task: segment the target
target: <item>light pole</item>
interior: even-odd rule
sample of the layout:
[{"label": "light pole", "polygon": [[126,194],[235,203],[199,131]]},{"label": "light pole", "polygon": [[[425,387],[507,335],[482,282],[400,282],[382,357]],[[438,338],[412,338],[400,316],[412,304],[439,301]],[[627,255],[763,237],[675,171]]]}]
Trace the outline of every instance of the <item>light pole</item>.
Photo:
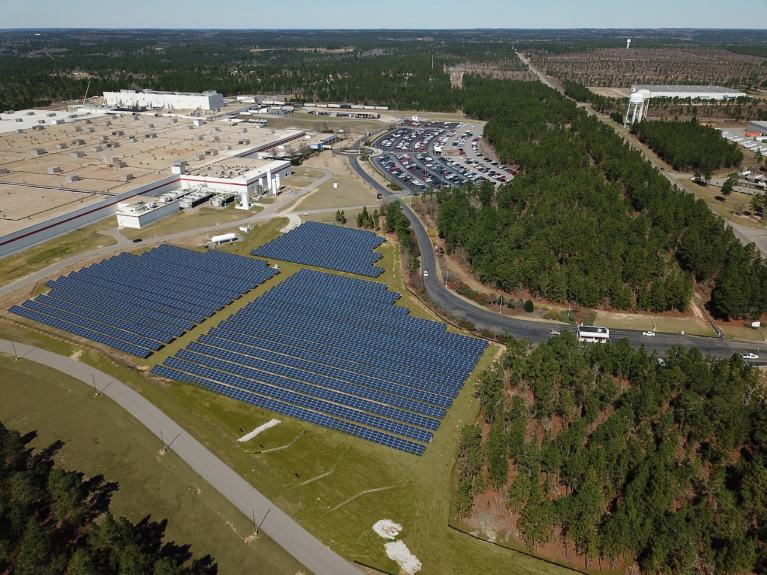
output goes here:
[{"label": "light pole", "polygon": [[270,509],[268,509],[262,520],[256,529],[255,535],[258,536],[262,525],[265,520],[267,516],[270,511]]},{"label": "light pole", "polygon": [[17,361],[19,360],[19,356],[18,355],[15,347],[15,343],[12,341],[11,341],[14,353],[15,359]]},{"label": "light pole", "polygon": [[450,270],[445,270],[445,285],[446,289],[448,289],[449,271]]}]

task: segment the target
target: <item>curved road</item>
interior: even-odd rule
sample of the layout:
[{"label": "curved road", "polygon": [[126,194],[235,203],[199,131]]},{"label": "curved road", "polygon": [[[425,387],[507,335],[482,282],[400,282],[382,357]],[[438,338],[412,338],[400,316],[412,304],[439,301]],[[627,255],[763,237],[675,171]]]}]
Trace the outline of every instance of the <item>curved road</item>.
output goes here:
[{"label": "curved road", "polygon": [[[254,507],[257,518],[270,512],[262,530],[295,558],[317,575],[360,575],[360,571],[317,539],[284,512],[274,505],[263,495],[153,404],[123,383],[115,380],[110,376],[78,361],[29,345],[14,343],[19,356],[55,369],[78,379],[90,386],[94,376],[98,388],[105,388],[103,392],[146,426],[149,431],[156,434],[161,427],[166,437],[175,437],[180,434],[171,449],[186,462],[202,477],[246,515],[251,519]],[[13,355],[14,351],[10,341],[0,338],[0,352]]]},{"label": "curved road", "polygon": [[[516,337],[526,337],[535,342],[550,338],[549,329],[573,329],[556,324],[523,320],[497,314],[471,304],[458,297],[447,289],[437,275],[434,247],[420,220],[404,202],[400,202],[404,213],[410,221],[420,248],[422,269],[429,273],[424,279],[424,286],[430,297],[443,309],[455,317],[462,317],[474,324],[477,328],[492,330],[498,328]],[[687,347],[698,347],[702,352],[721,357],[727,357],[735,353],[755,352],[762,347],[758,343],[727,340],[722,341],[712,337],[706,337],[659,333],[651,338],[641,335],[641,331],[612,329],[610,333],[618,338],[626,338],[636,347],[644,345],[650,349],[656,349],[660,352],[667,351],[673,344],[681,344]],[[399,197],[371,177],[359,164],[358,157],[348,156],[353,169],[365,181],[389,200],[399,200]],[[760,360],[759,365],[767,363]]]}]

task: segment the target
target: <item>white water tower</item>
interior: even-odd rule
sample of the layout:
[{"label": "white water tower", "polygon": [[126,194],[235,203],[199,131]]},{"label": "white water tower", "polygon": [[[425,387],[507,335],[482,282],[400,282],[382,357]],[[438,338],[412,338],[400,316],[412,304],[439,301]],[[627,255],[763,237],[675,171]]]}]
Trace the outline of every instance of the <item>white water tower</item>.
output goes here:
[{"label": "white water tower", "polygon": [[631,40],[629,37],[627,40],[626,49],[629,49],[630,48]]},{"label": "white water tower", "polygon": [[643,119],[643,117],[645,110],[645,96],[639,92],[635,92],[630,95],[627,112],[624,119],[624,128],[628,124],[632,124]]}]

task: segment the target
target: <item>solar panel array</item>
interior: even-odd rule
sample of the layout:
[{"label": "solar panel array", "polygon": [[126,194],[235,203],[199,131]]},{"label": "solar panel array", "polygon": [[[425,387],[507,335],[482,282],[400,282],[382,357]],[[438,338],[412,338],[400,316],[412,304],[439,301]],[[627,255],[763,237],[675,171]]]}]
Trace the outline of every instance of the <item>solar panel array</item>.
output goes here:
[{"label": "solar panel array", "polygon": [[266,409],[331,428],[409,453],[421,455],[487,345],[485,341],[446,332],[446,325],[409,316],[407,308],[393,305],[400,295],[387,290],[384,284],[304,269],[288,278],[152,370],[155,374],[194,385]]},{"label": "solar panel array", "polygon": [[252,251],[251,255],[270,258],[373,277],[377,277],[384,271],[381,267],[372,267],[383,255],[372,251],[385,241],[374,232],[308,221],[293,230]]},{"label": "solar panel array", "polygon": [[161,246],[140,255],[124,253],[48,283],[52,291],[10,309],[13,313],[104,344],[139,357],[145,358],[244,294],[277,273],[263,261],[216,251],[199,252],[167,245]]}]

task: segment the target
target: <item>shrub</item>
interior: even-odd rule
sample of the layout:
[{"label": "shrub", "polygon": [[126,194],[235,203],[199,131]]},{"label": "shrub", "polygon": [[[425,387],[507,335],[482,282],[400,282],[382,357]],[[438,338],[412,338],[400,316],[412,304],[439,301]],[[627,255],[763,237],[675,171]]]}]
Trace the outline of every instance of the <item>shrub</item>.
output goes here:
[{"label": "shrub", "polygon": [[527,300],[524,304],[524,308],[525,312],[530,313],[531,313],[535,310],[534,305],[532,301],[531,300]]}]

